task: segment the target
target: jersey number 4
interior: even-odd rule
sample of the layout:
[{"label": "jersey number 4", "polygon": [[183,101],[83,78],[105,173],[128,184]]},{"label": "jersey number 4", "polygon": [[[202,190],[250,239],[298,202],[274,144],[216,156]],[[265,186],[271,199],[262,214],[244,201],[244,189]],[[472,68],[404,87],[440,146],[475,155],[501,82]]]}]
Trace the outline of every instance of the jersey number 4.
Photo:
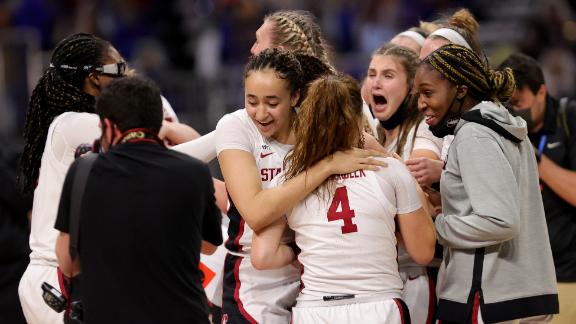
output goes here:
[{"label": "jersey number 4", "polygon": [[[350,209],[350,208],[347,190],[346,186],[336,188],[335,194],[330,206],[328,210],[327,217],[329,221],[343,220],[344,224],[341,228],[343,234],[358,232],[357,225],[352,222],[352,218],[355,217],[355,211]],[[341,206],[341,210],[338,212],[338,206]]]}]

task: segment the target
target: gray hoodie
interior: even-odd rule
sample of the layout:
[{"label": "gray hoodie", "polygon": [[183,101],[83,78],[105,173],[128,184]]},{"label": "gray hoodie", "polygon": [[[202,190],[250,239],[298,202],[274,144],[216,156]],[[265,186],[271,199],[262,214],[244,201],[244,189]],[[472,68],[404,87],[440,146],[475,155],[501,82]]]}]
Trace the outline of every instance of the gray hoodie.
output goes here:
[{"label": "gray hoodie", "polygon": [[[441,320],[462,323],[471,322],[472,308],[479,305],[483,320],[489,323],[540,315],[559,313],[555,273],[540,190],[538,172],[533,148],[527,137],[526,122],[522,119],[511,115],[503,106],[490,102],[481,102],[464,115],[455,129],[455,137],[448,154],[446,167],[441,176],[442,212],[435,220],[439,243],[444,246],[444,257],[438,279],[438,315]],[[467,115],[474,115],[482,120],[474,122],[465,121]]]}]

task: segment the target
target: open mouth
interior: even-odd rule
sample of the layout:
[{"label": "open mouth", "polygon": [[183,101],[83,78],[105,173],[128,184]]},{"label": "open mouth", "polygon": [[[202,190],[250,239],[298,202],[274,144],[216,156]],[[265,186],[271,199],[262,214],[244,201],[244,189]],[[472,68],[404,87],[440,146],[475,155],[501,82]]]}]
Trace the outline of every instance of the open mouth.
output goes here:
[{"label": "open mouth", "polygon": [[373,95],[373,98],[375,105],[383,105],[387,104],[387,100],[384,96],[380,95]]},{"label": "open mouth", "polygon": [[266,123],[258,121],[259,124],[264,127],[269,126],[271,124],[272,124],[273,121],[265,122]]},{"label": "open mouth", "polygon": [[385,111],[387,103],[388,103],[387,99],[383,96],[378,94],[372,94],[374,106],[372,107],[374,112],[376,113],[380,113]]}]

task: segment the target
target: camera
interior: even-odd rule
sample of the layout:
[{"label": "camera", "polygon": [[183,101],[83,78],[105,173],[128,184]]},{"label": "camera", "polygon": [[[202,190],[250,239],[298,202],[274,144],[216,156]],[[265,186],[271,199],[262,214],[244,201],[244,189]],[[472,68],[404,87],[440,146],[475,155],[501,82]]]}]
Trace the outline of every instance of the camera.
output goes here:
[{"label": "camera", "polygon": [[48,283],[44,282],[41,287],[43,291],[42,296],[46,304],[54,310],[59,313],[63,311],[66,307],[67,300],[60,291],[55,288]]}]

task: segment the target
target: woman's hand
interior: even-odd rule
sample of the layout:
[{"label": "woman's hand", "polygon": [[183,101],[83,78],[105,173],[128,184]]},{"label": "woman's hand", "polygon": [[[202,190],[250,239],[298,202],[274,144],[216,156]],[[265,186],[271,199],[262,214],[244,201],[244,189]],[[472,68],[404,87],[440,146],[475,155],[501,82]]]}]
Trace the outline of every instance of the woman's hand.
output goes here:
[{"label": "woman's hand", "polygon": [[444,162],[440,160],[435,160],[428,158],[416,158],[405,161],[405,163],[408,168],[414,177],[421,186],[430,186],[434,183],[439,181],[442,171],[444,164]]},{"label": "woman's hand", "polygon": [[199,133],[191,127],[185,124],[164,120],[161,128],[158,135],[159,138],[164,141],[167,146],[171,146],[181,144],[192,140],[200,137]]},{"label": "woman's hand", "polygon": [[354,148],[344,151],[339,151],[323,159],[320,163],[326,163],[329,169],[331,174],[345,174],[360,170],[368,170],[377,171],[381,167],[387,167],[386,163],[380,160],[376,159],[376,157],[386,157],[390,156],[389,154],[375,150],[369,149],[364,149]]},{"label": "woman's hand", "polygon": [[431,207],[429,211],[433,218],[434,217],[435,217],[442,212],[441,200],[441,196],[440,192],[436,190],[429,187],[422,187],[427,197],[427,199]]}]

